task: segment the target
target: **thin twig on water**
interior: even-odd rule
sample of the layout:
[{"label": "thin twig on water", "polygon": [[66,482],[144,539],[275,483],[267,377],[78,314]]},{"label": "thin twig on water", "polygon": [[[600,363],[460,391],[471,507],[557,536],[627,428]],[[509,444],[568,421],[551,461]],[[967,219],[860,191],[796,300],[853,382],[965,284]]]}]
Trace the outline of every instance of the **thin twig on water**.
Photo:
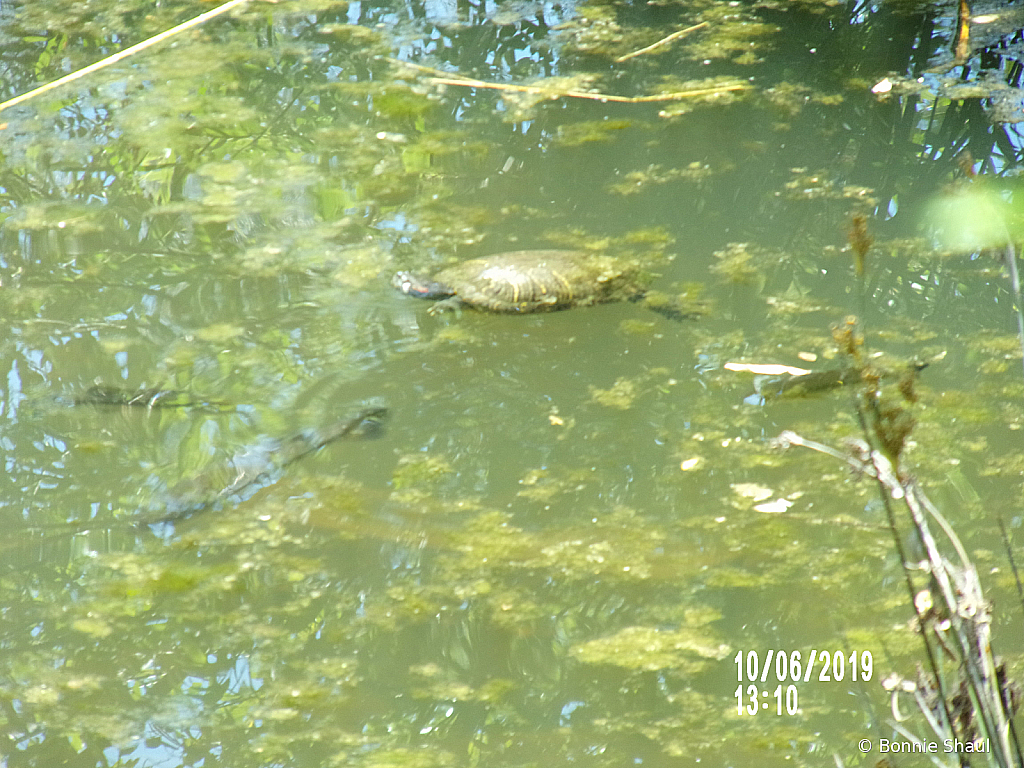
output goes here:
[{"label": "thin twig on water", "polygon": [[645,54],[667,44],[672,41],[700,28],[707,26],[709,22],[702,22],[671,34],[664,38],[646,47],[619,57],[614,60],[617,63],[621,63],[632,58]]}]

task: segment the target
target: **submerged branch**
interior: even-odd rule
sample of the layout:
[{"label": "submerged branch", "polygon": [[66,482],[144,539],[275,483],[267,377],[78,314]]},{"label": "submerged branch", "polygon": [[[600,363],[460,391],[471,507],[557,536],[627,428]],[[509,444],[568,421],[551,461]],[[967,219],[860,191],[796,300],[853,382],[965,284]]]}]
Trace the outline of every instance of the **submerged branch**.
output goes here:
[{"label": "submerged branch", "polygon": [[133,522],[137,526],[171,522],[213,508],[219,501],[248,493],[274,481],[274,475],[300,459],[339,439],[352,434],[368,422],[379,422],[387,415],[387,409],[382,407],[368,407],[347,418],[321,429],[302,430],[283,440],[273,442],[268,448],[255,450],[252,455],[231,462],[229,469],[235,473],[232,480],[218,490],[208,486],[220,483],[218,472],[211,472],[183,481],[170,490],[165,511],[158,516],[145,518]]},{"label": "submerged branch", "polygon": [[147,526],[174,522],[218,507],[220,502],[231,499],[247,498],[260,489],[276,482],[287,467],[333,442],[371,430],[385,419],[388,410],[380,406],[371,406],[362,409],[353,415],[322,428],[301,430],[284,439],[270,441],[267,445],[255,447],[248,453],[237,456],[225,464],[218,464],[195,477],[183,480],[168,491],[162,502],[151,508],[151,512],[134,518],[105,522],[93,519],[88,521],[25,526],[25,530],[34,530],[75,535],[91,530],[124,528],[137,530]]}]

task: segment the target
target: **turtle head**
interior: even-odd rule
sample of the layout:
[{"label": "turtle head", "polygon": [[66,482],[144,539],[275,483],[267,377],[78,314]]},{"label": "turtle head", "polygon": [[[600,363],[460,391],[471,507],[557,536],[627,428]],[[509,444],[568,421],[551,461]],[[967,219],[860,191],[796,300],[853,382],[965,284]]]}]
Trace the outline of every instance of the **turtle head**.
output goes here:
[{"label": "turtle head", "polygon": [[454,295],[455,291],[447,285],[404,271],[399,271],[392,278],[391,282],[393,287],[406,294],[414,297],[434,300],[447,298]]}]

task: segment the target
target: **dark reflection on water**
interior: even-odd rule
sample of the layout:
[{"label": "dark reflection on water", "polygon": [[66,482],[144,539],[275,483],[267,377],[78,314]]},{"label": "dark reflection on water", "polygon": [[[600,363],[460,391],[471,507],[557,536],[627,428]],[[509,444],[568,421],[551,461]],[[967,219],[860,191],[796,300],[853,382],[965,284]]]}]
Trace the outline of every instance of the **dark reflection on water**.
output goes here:
[{"label": "dark reflection on water", "polygon": [[[861,312],[870,355],[881,368],[926,360],[909,462],[986,566],[1002,567],[992,513],[1014,520],[1020,489],[1021,382],[1007,283],[989,254],[941,255],[920,225],[929,199],[955,182],[1013,198],[1017,153],[1013,126],[989,122],[987,99],[945,100],[925,90],[877,98],[869,89],[885,76],[941,78],[952,22],[945,8],[511,4],[326,4],[250,9],[85,83],[1,113],[4,165],[0,173],[0,442],[6,467],[0,499],[0,765],[529,765],[819,764],[823,749],[855,763],[850,736],[882,734],[888,701],[877,682],[892,670],[911,675],[918,657],[894,555],[874,492],[824,455],[772,452],[767,442],[785,428],[837,445],[857,430],[849,392],[752,405],[753,377],[724,369],[728,361],[839,368],[829,326]],[[389,288],[395,269],[430,269],[499,251],[570,246],[648,259],[653,289],[686,294],[708,309],[702,319],[673,322],[629,302],[543,315],[428,314],[428,306]],[[92,12],[25,4],[4,18],[4,98],[180,21],[184,8],[134,10],[96,3]],[[131,527],[181,483],[220,470],[230,488],[233,456],[336,422],[368,404],[385,404],[392,416],[376,441],[334,441],[215,509],[160,525]],[[735,652],[770,648],[874,653],[875,680],[801,686],[799,715],[737,715]],[[630,96],[714,86],[713,76],[750,86],[705,100],[625,104],[439,84],[430,77],[461,74],[489,81]],[[71,404],[95,386],[182,391],[193,405],[171,408]],[[875,243],[863,289],[853,278],[846,236],[852,213],[866,214]],[[646,57],[613,60],[700,20],[709,26]],[[1009,606],[1008,583],[992,580],[996,606]],[[1020,642],[996,635],[1014,669]],[[984,178],[963,178],[964,149]],[[434,70],[401,69],[394,58]]]}]

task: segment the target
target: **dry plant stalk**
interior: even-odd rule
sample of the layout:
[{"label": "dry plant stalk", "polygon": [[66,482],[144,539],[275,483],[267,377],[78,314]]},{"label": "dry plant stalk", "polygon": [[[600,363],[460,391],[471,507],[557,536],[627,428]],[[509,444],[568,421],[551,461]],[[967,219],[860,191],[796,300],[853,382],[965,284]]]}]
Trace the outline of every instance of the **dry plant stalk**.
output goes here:
[{"label": "dry plant stalk", "polygon": [[966,61],[971,52],[970,41],[970,25],[971,11],[968,0],[959,0],[958,5],[958,11],[957,26],[953,44],[953,49],[954,59],[956,63],[960,64]]},{"label": "dry plant stalk", "polygon": [[[864,340],[856,318],[851,316],[833,330],[833,338],[840,350],[861,368],[861,386],[854,403],[863,438],[850,443],[848,455],[785,430],[777,440],[777,445],[807,447],[846,461],[854,472],[874,478],[886,513],[893,543],[901,563],[909,599],[928,662],[929,671],[919,668],[916,682],[893,675],[882,684],[892,695],[893,729],[918,746],[925,743],[900,724],[899,692],[911,693],[921,713],[936,736],[966,744],[980,737],[987,739],[988,764],[1005,768],[1024,764],[1024,756],[1012,722],[1020,698],[1016,684],[1008,680],[1005,669],[994,661],[991,632],[992,608],[984,596],[978,573],[955,531],[901,463],[901,454],[916,421],[908,408],[891,398],[883,397],[878,377],[865,362]],[[864,303],[865,258],[873,242],[864,215],[855,215],[848,233]],[[904,505],[924,559],[916,563],[910,562],[896,517],[895,504]],[[916,403],[915,378],[923,366],[915,365],[900,379],[897,388],[905,403]],[[944,556],[929,528],[929,520],[936,522],[955,553],[953,560]],[[953,674],[941,674],[940,658],[953,658],[956,663]],[[953,751],[948,765],[966,765],[962,753]],[[928,585],[921,590],[915,584],[915,573],[924,573]],[[1024,314],[1021,318],[1021,340],[1024,345]],[[1012,245],[1007,245],[1008,256],[1014,256]],[[943,765],[934,755],[931,762]],[[961,0],[962,12],[967,0]]]},{"label": "dry plant stalk", "polygon": [[[846,462],[855,472],[872,477],[877,483],[890,520],[890,526],[903,566],[912,604],[931,667],[932,679],[921,677],[915,683],[896,677],[888,679],[886,687],[892,694],[893,727],[911,741],[921,742],[902,726],[897,700],[900,692],[912,693],[922,714],[939,737],[967,743],[980,736],[990,739],[991,764],[1007,768],[1021,763],[1021,750],[1012,733],[1010,720],[1016,709],[1016,694],[996,664],[991,645],[991,605],[985,600],[978,572],[951,525],[928,498],[913,477],[897,468],[890,451],[873,449],[866,441],[857,441],[848,455],[789,431],[785,431],[776,439],[780,447],[799,446],[816,450]],[[904,503],[926,559],[914,565],[907,561],[892,508],[893,500]],[[954,657],[962,676],[954,694],[949,693],[940,675],[936,652],[928,639],[932,635],[945,654]],[[956,563],[942,555],[928,524],[928,517],[935,521],[956,553]],[[927,573],[929,587],[919,590],[914,586],[911,571]],[[861,410],[862,425],[867,435],[867,422]]]}]

